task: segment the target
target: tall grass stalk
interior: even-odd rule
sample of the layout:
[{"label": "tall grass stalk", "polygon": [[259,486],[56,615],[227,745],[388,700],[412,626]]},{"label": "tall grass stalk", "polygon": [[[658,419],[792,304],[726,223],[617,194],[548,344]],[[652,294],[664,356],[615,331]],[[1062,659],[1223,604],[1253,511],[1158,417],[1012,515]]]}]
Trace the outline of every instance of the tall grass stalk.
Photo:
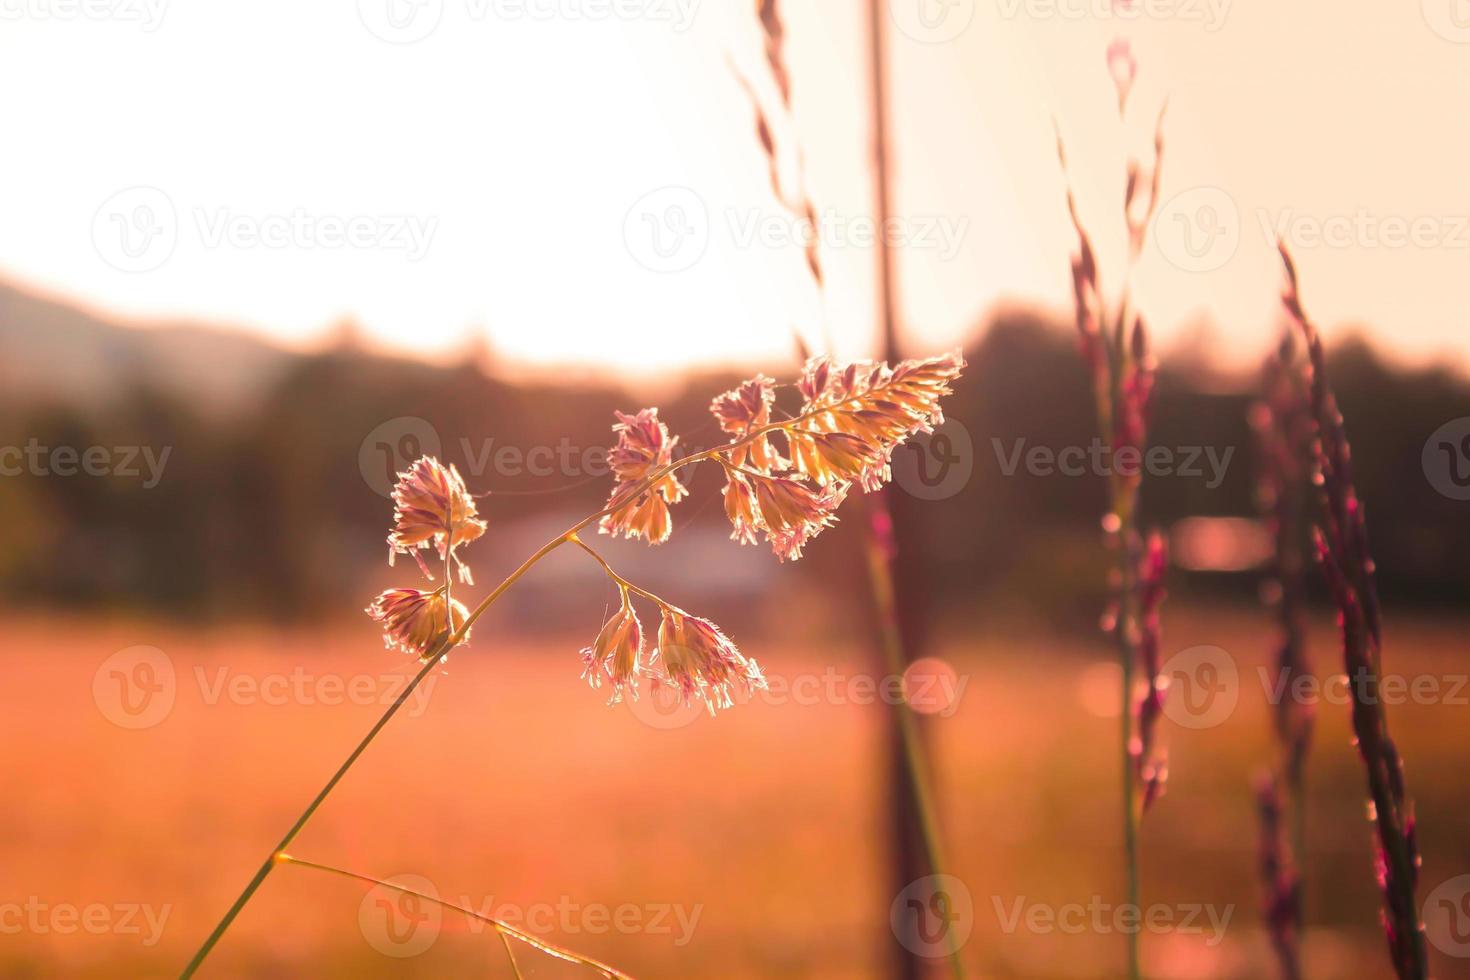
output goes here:
[{"label": "tall grass stalk", "polygon": [[[888,769],[900,774],[893,789],[896,812],[893,819],[900,888],[924,873],[904,858],[911,824],[917,829],[929,875],[945,875],[948,865],[937,815],[927,754],[917,717],[906,701],[893,705],[893,718],[899,749]],[[896,547],[893,517],[883,492],[864,496],[857,504],[864,563],[878,631],[878,646],[884,669],[892,676],[901,676],[911,659],[905,646],[894,574]],[[737,71],[737,77],[747,92],[756,118],[756,135],[766,158],[771,189],[777,200],[791,215],[813,224],[805,250],[805,262],[820,301],[826,289],[816,224],[816,211],[807,187],[804,159],[799,140],[793,139],[797,185],[790,193],[784,187],[774,130],[754,87]],[[888,202],[887,126],[881,3],[870,6],[870,37],[872,60],[872,99],[875,133],[875,220],[878,227],[887,226]],[[778,0],[756,0],[766,60],[788,122],[794,128],[791,73],[785,59],[785,31]],[[879,304],[885,360],[898,360],[893,312],[892,261],[885,238],[877,243]],[[954,977],[963,978],[966,971],[951,932],[946,931],[947,953]],[[830,327],[823,315],[820,332],[829,355],[835,352]],[[902,951],[906,975],[917,976],[918,963]],[[800,331],[794,331],[797,348],[804,360],[811,356]]]},{"label": "tall grass stalk", "polygon": [[[1094,249],[1079,212],[1060,131],[1057,136],[1058,156],[1067,185],[1067,209],[1079,242],[1072,266],[1079,344],[1091,378],[1099,435],[1116,460],[1108,481],[1109,509],[1102,524],[1114,557],[1111,578],[1115,596],[1102,626],[1115,642],[1121,676],[1120,740],[1122,835],[1126,903],[1132,910],[1140,909],[1139,834],[1142,817],[1162,793],[1167,776],[1166,757],[1156,735],[1167,685],[1160,675],[1160,608],[1168,556],[1160,533],[1141,534],[1138,510],[1142,465],[1126,470],[1118,461],[1123,450],[1133,453],[1140,462],[1146,450],[1154,371],[1145,323],[1131,300],[1131,282],[1157,202],[1163,149],[1161,111],[1155,128],[1153,165],[1146,171],[1136,159],[1129,159],[1123,199],[1123,215],[1127,231],[1127,265],[1117,305],[1110,308],[1101,288]],[[1119,115],[1123,118],[1137,67],[1127,44],[1120,41],[1108,48],[1108,64],[1117,87]],[[1127,976],[1140,977],[1139,934],[1131,930],[1126,937]]]},{"label": "tall grass stalk", "polygon": [[1428,974],[1427,951],[1416,895],[1420,864],[1414,807],[1407,793],[1402,760],[1388,730],[1388,721],[1380,690],[1382,648],[1381,615],[1377,593],[1375,565],[1368,544],[1365,512],[1353,481],[1350,449],[1343,420],[1327,375],[1325,353],[1319,334],[1301,305],[1295,266],[1284,244],[1277,245],[1287,274],[1282,303],[1307,345],[1307,371],[1315,431],[1316,483],[1322,505],[1314,536],[1318,559],[1338,611],[1354,738],[1366,772],[1371,805],[1368,812],[1376,832],[1375,865],[1383,901],[1381,915],[1393,967],[1400,980],[1423,980]]},{"label": "tall grass stalk", "polygon": [[[1309,392],[1294,335],[1288,331],[1263,367],[1261,396],[1250,412],[1258,464],[1257,496],[1259,508],[1273,536],[1273,558],[1264,598],[1275,610],[1278,634],[1274,658],[1281,690],[1294,691],[1297,678],[1311,676],[1305,631],[1306,561],[1303,547],[1305,508],[1312,467],[1313,420]],[[1260,818],[1260,856],[1265,920],[1284,980],[1298,980],[1302,975],[1301,949],[1305,918],[1303,901],[1306,845],[1305,770],[1316,715],[1310,702],[1288,694],[1275,705],[1273,731],[1277,746],[1272,767],[1258,777],[1256,793]]]}]

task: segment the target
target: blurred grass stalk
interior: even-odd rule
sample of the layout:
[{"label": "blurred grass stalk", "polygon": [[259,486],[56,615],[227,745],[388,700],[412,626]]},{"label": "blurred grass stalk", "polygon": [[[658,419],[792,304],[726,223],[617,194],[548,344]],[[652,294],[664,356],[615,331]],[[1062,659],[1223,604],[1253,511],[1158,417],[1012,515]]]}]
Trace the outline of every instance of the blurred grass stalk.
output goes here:
[{"label": "blurred grass stalk", "polygon": [[[1167,555],[1162,535],[1152,530],[1146,541],[1139,532],[1138,505],[1142,466],[1126,467],[1117,461],[1108,479],[1109,510],[1102,524],[1115,557],[1110,577],[1115,599],[1103,619],[1103,629],[1114,637],[1121,671],[1120,754],[1122,769],[1122,811],[1126,904],[1135,911],[1140,908],[1139,833],[1143,815],[1162,793],[1167,774],[1164,754],[1156,738],[1166,685],[1160,676],[1160,615]],[[1146,448],[1154,372],[1144,320],[1131,303],[1131,281],[1158,199],[1162,145],[1162,108],[1155,127],[1153,167],[1146,175],[1137,159],[1129,156],[1122,211],[1128,235],[1127,264],[1116,310],[1110,312],[1100,286],[1096,256],[1079,213],[1060,130],[1057,135],[1057,155],[1066,181],[1067,208],[1079,242],[1072,267],[1079,344],[1092,381],[1099,435],[1116,460],[1127,450],[1141,460]],[[1108,48],[1107,63],[1117,90],[1119,115],[1122,120],[1138,66],[1126,41],[1116,41]],[[1126,932],[1127,975],[1135,980],[1140,976],[1139,932]],[[1144,696],[1134,705],[1138,667],[1144,671]]]},{"label": "blurred grass stalk", "polygon": [[1315,711],[1310,702],[1293,694],[1297,679],[1312,676],[1305,639],[1305,560],[1303,540],[1306,495],[1311,464],[1312,419],[1308,391],[1292,333],[1288,330],[1262,370],[1262,395],[1251,411],[1250,423],[1255,436],[1258,472],[1258,506],[1274,541],[1272,564],[1263,599],[1275,609],[1278,634],[1274,658],[1279,689],[1288,693],[1275,704],[1273,733],[1277,744],[1276,759],[1257,779],[1256,796],[1261,825],[1259,845],[1264,917],[1283,978],[1297,980],[1302,976],[1301,949],[1304,926],[1305,798],[1305,766],[1313,734]]},{"label": "blurred grass stalk", "polygon": [[1318,559],[1338,610],[1354,735],[1367,776],[1371,800],[1370,817],[1377,831],[1376,869],[1383,900],[1381,915],[1393,966],[1400,980],[1422,980],[1428,975],[1427,948],[1415,896],[1420,866],[1414,810],[1406,790],[1401,756],[1389,735],[1386,713],[1380,692],[1382,640],[1374,561],[1369,550],[1365,514],[1353,480],[1350,451],[1343,420],[1327,377],[1324,349],[1319,335],[1301,305],[1294,262],[1283,243],[1277,243],[1287,276],[1282,303],[1306,343],[1311,415],[1315,423],[1316,483],[1323,508],[1313,535]]},{"label": "blurred grass stalk", "polygon": [[[906,576],[911,587],[899,589],[895,572],[904,555],[915,561],[918,545],[902,505],[888,489],[863,500],[862,534],[870,585],[880,623],[880,643],[888,670],[899,677],[917,655],[923,612],[919,605],[923,598],[914,575]],[[922,839],[929,874],[940,877],[948,866],[934,804],[931,775],[920,725],[907,701],[894,705],[895,735],[889,739],[890,797],[893,801],[892,821],[895,833],[894,882],[900,890],[923,872],[910,844],[916,835]],[[872,132],[874,219],[877,228],[888,228],[891,209],[887,73],[885,34],[888,8],[884,0],[868,0]],[[879,235],[876,244],[877,277],[876,288],[884,360],[897,361],[900,349],[892,245],[888,235]],[[954,976],[964,977],[964,965],[950,929],[945,932]],[[901,975],[916,979],[923,970],[916,957],[903,957]]]},{"label": "blurred grass stalk", "polygon": [[[891,827],[894,843],[892,889],[896,895],[918,878],[944,875],[947,864],[923,735],[915,713],[905,700],[894,705],[889,739],[885,740]],[[913,657],[914,630],[904,628],[918,623],[923,613],[915,607],[916,592],[899,592],[894,572],[899,554],[912,554],[917,546],[904,547],[901,517],[896,519],[887,489],[861,495],[859,525],[867,579],[872,598],[882,670],[900,678]],[[771,187],[778,202],[790,213],[811,223],[811,235],[805,247],[805,260],[819,298],[826,292],[816,211],[805,183],[804,157],[799,146],[795,150],[797,183],[794,193],[785,192],[773,131],[754,87],[736,71],[756,116],[757,138],[766,156]],[[886,229],[890,212],[884,26],[886,9],[881,0],[869,0],[869,21],[875,225]],[[784,57],[784,27],[777,0],[756,0],[766,59],[788,121],[794,126],[790,73]],[[876,287],[884,361],[901,361],[896,324],[891,246],[886,236],[878,236]],[[913,980],[921,975],[924,966],[912,942],[896,936],[895,959],[899,976]],[[954,976],[965,976],[963,961],[948,929],[944,935]],[[823,317],[822,334],[827,353],[835,354],[830,330]],[[798,350],[804,358],[811,354],[799,331],[794,331]]]}]

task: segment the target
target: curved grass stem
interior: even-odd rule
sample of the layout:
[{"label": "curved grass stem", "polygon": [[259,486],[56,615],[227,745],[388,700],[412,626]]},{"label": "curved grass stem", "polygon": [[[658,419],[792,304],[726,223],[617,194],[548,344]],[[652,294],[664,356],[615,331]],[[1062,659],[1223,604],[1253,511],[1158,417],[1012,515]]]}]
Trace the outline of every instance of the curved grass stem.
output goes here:
[{"label": "curved grass stem", "polygon": [[506,948],[517,977],[521,974],[508,941],[512,937],[556,959],[592,968],[610,980],[633,980],[630,976],[605,963],[551,943],[501,920],[490,917],[469,908],[411,888],[361,873],[295,857],[281,851],[272,858],[276,864],[289,864],[333,874],[412,896],[493,926],[506,944]]}]

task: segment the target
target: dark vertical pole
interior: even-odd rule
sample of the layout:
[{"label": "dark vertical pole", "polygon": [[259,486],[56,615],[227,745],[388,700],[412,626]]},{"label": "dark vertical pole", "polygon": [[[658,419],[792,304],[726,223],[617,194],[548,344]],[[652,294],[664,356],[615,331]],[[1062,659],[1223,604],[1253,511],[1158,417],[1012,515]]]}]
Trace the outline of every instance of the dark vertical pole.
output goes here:
[{"label": "dark vertical pole", "polygon": [[[869,0],[869,15],[874,215],[878,230],[876,299],[882,357],[892,364],[901,358],[896,311],[892,249],[886,233],[890,211],[889,144],[885,36],[886,0]],[[909,788],[913,779],[896,712],[889,714],[885,740],[886,797],[893,850],[889,874],[890,896],[895,896],[912,881],[929,873],[919,820]],[[894,592],[894,613],[902,654],[911,657],[918,648],[917,628],[922,619],[915,607],[917,586],[911,515],[904,494],[891,487],[873,499],[869,515],[875,536],[886,543]],[[924,964],[915,954],[917,936],[897,936],[893,951],[893,974],[902,980],[919,980]],[[904,916],[898,926],[911,933],[918,927],[915,920]]]}]

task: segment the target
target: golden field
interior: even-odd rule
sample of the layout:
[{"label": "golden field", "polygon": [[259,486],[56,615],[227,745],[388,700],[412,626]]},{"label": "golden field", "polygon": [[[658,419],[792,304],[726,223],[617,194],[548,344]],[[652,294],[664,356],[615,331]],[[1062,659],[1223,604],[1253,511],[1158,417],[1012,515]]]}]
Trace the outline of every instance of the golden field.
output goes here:
[{"label": "golden field", "polygon": [[[887,707],[874,697],[867,650],[800,646],[735,635],[766,669],[789,692],[694,721],[609,707],[579,680],[576,652],[591,636],[517,638],[488,618],[473,640],[385,730],[292,848],[293,855],[378,876],[422,875],[442,897],[509,918],[640,977],[871,977],[883,975],[890,943],[881,750]],[[382,649],[368,621],[286,633],[259,627],[193,629],[137,620],[13,615],[3,649],[0,778],[7,799],[0,838],[0,976],[166,976],[176,973],[286,827],[365,730],[411,665]],[[1047,928],[1029,909],[1063,910],[1113,901],[1118,890],[1116,690],[1105,641],[1007,620],[945,629],[936,649],[964,683],[952,715],[929,720],[953,870],[970,891],[965,957],[977,977],[1116,977],[1123,940],[1107,927]],[[1170,725],[1170,790],[1144,824],[1144,901],[1182,916],[1197,905],[1213,912],[1223,929],[1158,928],[1144,935],[1145,966],[1152,976],[1247,978],[1272,969],[1258,909],[1251,777],[1271,751],[1264,690],[1256,671],[1267,659],[1266,618],[1256,608],[1171,606],[1166,616],[1166,654],[1202,643],[1226,649],[1240,670],[1237,706],[1211,728]],[[204,976],[513,976],[492,932],[446,911],[416,956],[381,952],[388,910],[365,885],[299,867],[279,867],[210,959]],[[1440,694],[1389,708],[1420,816],[1425,868],[1419,896],[1470,868],[1470,795],[1463,754],[1470,723],[1462,620],[1399,617],[1389,608],[1386,673],[1435,679]],[[1321,704],[1311,777],[1307,963],[1312,977],[1386,976],[1361,782],[1343,705]],[[518,960],[527,978],[594,975],[519,947]],[[146,719],[119,698],[136,681],[169,703]],[[1331,626],[1314,625],[1313,654],[1323,675],[1336,660]],[[140,645],[161,651],[173,679],[138,671]],[[1436,976],[1460,976],[1467,962],[1435,953]]]}]

